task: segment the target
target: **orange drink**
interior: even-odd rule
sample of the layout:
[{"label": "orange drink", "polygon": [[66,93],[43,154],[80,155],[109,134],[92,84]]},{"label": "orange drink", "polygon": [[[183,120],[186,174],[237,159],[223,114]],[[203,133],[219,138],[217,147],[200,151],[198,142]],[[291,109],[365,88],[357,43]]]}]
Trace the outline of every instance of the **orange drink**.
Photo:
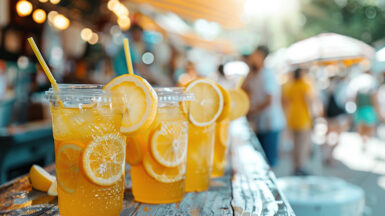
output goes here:
[{"label": "orange drink", "polygon": [[56,92],[51,89],[46,94],[47,99],[50,101],[53,127],[53,132],[55,148],[56,171],[58,187],[58,202],[60,215],[64,216],[68,215],[73,216],[79,215],[84,216],[90,215],[97,216],[119,215],[122,208],[125,174],[124,176],[125,160],[125,144],[126,138],[118,131],[121,124],[122,115],[113,111],[110,98],[101,88],[103,86],[91,85],[59,85],[59,92]]},{"label": "orange drink", "polygon": [[224,100],[223,109],[221,114],[217,120],[215,131],[215,143],[214,148],[213,165],[211,177],[219,177],[223,176],[225,171],[226,165],[226,159],[228,148],[228,133],[230,121],[231,111],[231,98],[229,92],[225,89],[219,84],[217,84],[223,96]]},{"label": "orange drink", "polygon": [[223,110],[224,101],[222,92],[216,83],[208,79],[198,79],[189,83],[186,87],[186,91],[194,94],[195,99],[189,103],[189,130],[188,151],[187,162],[186,183],[185,190],[189,192],[196,191],[204,191],[209,189],[210,177],[212,169],[214,143],[215,139],[215,126],[216,122]]},{"label": "orange drink", "polygon": [[[127,154],[127,160],[131,165],[132,192],[136,201],[156,204],[177,202],[182,200],[184,193],[186,166],[186,162],[188,135],[188,128],[187,113],[182,107],[180,101],[191,100],[192,95],[184,93],[184,88],[155,88],[158,96],[158,107],[155,119],[151,126],[128,138],[126,147],[132,149]],[[140,146],[140,151],[135,151],[135,146]],[[132,155],[133,150],[136,155],[140,155],[139,157]]]},{"label": "orange drink", "polygon": [[229,117],[225,119],[217,122],[215,130],[215,138],[214,153],[213,160],[212,177],[219,177],[223,176],[225,171],[226,165],[226,159],[228,148],[228,133],[230,121]]},{"label": "orange drink", "polygon": [[203,191],[208,190],[210,183],[210,177],[212,168],[213,160],[213,152],[215,137],[215,123],[207,126],[199,127],[194,125],[190,123],[189,126],[188,159],[187,163],[186,184],[186,188],[185,190],[189,192],[194,191]]}]

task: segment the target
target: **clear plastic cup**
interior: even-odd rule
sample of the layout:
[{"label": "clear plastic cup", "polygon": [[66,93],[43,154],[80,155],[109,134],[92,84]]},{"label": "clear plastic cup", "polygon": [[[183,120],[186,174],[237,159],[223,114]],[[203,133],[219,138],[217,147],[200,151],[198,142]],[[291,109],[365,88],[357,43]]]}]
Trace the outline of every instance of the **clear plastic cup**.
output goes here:
[{"label": "clear plastic cup", "polygon": [[223,176],[225,172],[227,159],[227,154],[229,147],[228,136],[229,138],[229,131],[230,119],[226,118],[216,123],[215,132],[215,141],[213,157],[213,161],[212,172],[211,177],[215,177],[214,178]]},{"label": "clear plastic cup", "polygon": [[46,92],[46,97],[50,103],[50,108],[52,116],[53,134],[55,145],[56,174],[58,185],[58,202],[60,215],[64,216],[68,215],[73,216],[79,215],[84,216],[90,215],[95,216],[119,215],[122,208],[125,176],[124,172],[125,164],[125,147],[126,137],[121,135],[119,131],[122,115],[118,113],[113,112],[110,96],[102,90],[102,86],[98,85],[78,85],[64,84],[59,86],[60,91],[56,92],[51,89]]},{"label": "clear plastic cup", "polygon": [[210,178],[212,170],[213,158],[213,154],[215,138],[215,123],[211,124],[211,125],[199,127],[189,122],[189,132],[188,151],[187,166],[186,179],[186,183],[185,190],[188,192],[196,192],[208,190],[210,185]]},{"label": "clear plastic cup", "polygon": [[[133,137],[128,137],[127,141],[127,145],[140,146],[140,152],[141,156],[131,164],[131,168],[132,190],[135,200],[140,202],[157,204],[166,203],[173,203],[182,200],[184,192],[188,137],[188,129],[187,112],[182,103],[191,100],[193,96],[184,92],[184,88],[154,88],[158,96],[158,107],[156,117],[154,121],[150,127],[140,132]],[[129,152],[126,156],[129,157]]]}]

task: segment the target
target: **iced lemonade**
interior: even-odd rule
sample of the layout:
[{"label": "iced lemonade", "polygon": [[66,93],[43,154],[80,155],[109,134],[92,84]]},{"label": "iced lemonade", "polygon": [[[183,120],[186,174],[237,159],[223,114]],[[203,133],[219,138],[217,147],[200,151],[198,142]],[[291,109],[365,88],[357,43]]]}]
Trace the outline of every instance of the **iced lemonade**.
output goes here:
[{"label": "iced lemonade", "polygon": [[[127,160],[131,165],[131,169],[132,189],[135,200],[144,203],[153,203],[157,204],[164,203],[172,203],[182,200],[184,193],[186,165],[188,134],[188,128],[187,115],[180,102],[188,100],[193,96],[183,93],[183,88],[158,88],[156,91],[158,95],[158,107],[155,119],[151,126],[132,137],[129,137],[127,141],[127,148],[131,150],[127,154]],[[135,157],[132,153],[139,154],[135,150],[136,146],[140,146],[140,153],[141,157]]]},{"label": "iced lemonade", "polygon": [[213,164],[212,172],[211,176],[214,177],[220,177],[224,175],[226,166],[227,158],[228,147],[229,143],[228,142],[228,133],[230,121],[229,117],[225,119],[217,122],[215,129],[215,143],[214,147]]},{"label": "iced lemonade", "polygon": [[189,134],[188,157],[187,165],[186,184],[186,188],[185,190],[189,192],[194,191],[204,191],[209,189],[213,160],[213,155],[215,136],[215,123],[207,126],[198,127],[190,123],[189,126]]},{"label": "iced lemonade", "polygon": [[186,91],[194,94],[195,99],[189,104],[189,113],[188,117],[189,123],[189,129],[188,152],[187,161],[186,184],[185,189],[187,192],[198,191],[204,191],[209,189],[211,172],[212,171],[213,155],[215,136],[215,127],[216,121],[222,113],[224,100],[223,95],[219,87],[214,81],[207,79],[198,79],[189,83],[186,87]]},{"label": "iced lemonade", "polygon": [[213,160],[212,174],[210,175],[213,177],[220,177],[224,175],[226,166],[227,158],[227,154],[229,147],[228,139],[231,111],[231,98],[228,90],[227,90],[219,84],[217,85],[221,91],[224,100],[222,113],[219,117],[216,122],[215,133],[215,140]]},{"label": "iced lemonade", "polygon": [[126,137],[120,134],[119,129],[122,117],[120,113],[114,113],[111,108],[111,104],[108,96],[102,91],[100,86],[90,85],[60,85],[60,92],[55,92],[51,89],[47,94],[48,99],[50,100],[53,126],[53,133],[55,145],[56,172],[58,185],[58,202],[60,215],[64,216],[68,215],[73,216],[79,215],[84,216],[89,215],[96,216],[119,215],[122,208],[123,195],[124,189],[125,145]]}]

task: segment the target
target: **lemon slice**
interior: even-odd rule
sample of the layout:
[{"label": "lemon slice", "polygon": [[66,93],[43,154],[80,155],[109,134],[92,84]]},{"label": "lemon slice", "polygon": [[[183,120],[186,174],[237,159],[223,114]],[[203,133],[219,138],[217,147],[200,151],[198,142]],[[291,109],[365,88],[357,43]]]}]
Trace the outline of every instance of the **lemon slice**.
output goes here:
[{"label": "lemon slice", "polygon": [[189,113],[189,119],[191,123],[197,126],[207,126],[215,122],[218,118],[222,112],[223,108],[223,96],[221,91],[215,82],[208,79],[198,79],[189,83],[186,88],[186,91],[194,94],[195,100],[190,102]]},{"label": "lemon slice", "polygon": [[127,137],[126,140],[126,162],[130,164],[131,165],[135,165],[139,164],[142,160],[142,153],[140,143],[133,137]]},{"label": "lemon slice", "polygon": [[143,160],[143,165],[147,173],[156,180],[163,183],[170,183],[179,181],[183,179],[185,175],[185,170],[186,172],[185,165],[183,163],[176,167],[165,167],[161,165],[154,160],[150,154],[146,154]]},{"label": "lemon slice", "polygon": [[49,188],[48,193],[47,191],[48,195],[52,196],[56,196],[58,195],[57,188],[57,183],[56,178]]},{"label": "lemon slice", "polygon": [[223,108],[222,112],[218,118],[217,121],[221,121],[225,119],[230,117],[231,104],[231,100],[229,92],[219,84],[217,84],[223,96],[224,101],[223,104]]},{"label": "lemon slice", "polygon": [[95,140],[88,145],[85,149],[83,155],[83,166],[85,173],[89,178],[93,182],[98,185],[107,186],[111,185],[118,181],[122,176],[124,172],[125,164],[125,147],[125,138],[118,135],[108,135]]},{"label": "lemon slice", "polygon": [[244,90],[240,89],[230,89],[229,92],[231,100],[231,110],[230,119],[233,120],[246,115],[249,110],[250,104],[249,99],[247,94]]},{"label": "lemon slice", "polygon": [[151,139],[151,151],[153,155],[155,160],[160,164],[166,167],[174,167],[180,164],[185,160],[187,153],[187,139],[188,141],[187,132],[187,125],[183,125],[183,122],[179,122],[167,123],[165,122],[153,132]]},{"label": "lemon slice", "polygon": [[217,136],[219,136],[219,140],[220,142],[223,146],[227,146],[228,142],[229,128],[229,120],[225,120],[218,122],[216,126],[218,130],[217,132]]},{"label": "lemon slice", "polygon": [[156,115],[157,105],[158,101],[157,96],[155,91],[148,82],[144,79],[136,75],[122,75],[117,77],[104,86],[104,90],[112,92],[112,103],[115,108],[120,110],[123,114],[121,126],[120,130],[122,133],[129,134],[134,133],[142,129],[149,127],[153,121]]},{"label": "lemon slice", "polygon": [[29,177],[31,184],[34,189],[42,191],[47,192],[49,188],[55,179],[55,177],[51,175],[45,170],[41,167],[37,165],[33,165],[30,170]]},{"label": "lemon slice", "polygon": [[77,183],[78,176],[80,171],[79,165],[80,161],[82,148],[76,145],[72,144],[66,144],[62,145],[58,151],[56,161],[56,168],[57,180],[59,187],[68,193],[74,193]]}]

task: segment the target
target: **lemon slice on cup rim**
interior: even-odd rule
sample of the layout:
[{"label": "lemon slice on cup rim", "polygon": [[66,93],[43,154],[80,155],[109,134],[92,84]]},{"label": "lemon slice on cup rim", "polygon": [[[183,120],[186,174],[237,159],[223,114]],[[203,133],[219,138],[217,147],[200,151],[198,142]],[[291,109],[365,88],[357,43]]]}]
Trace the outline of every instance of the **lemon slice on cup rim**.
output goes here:
[{"label": "lemon slice on cup rim", "polygon": [[218,119],[221,114],[223,110],[224,100],[223,95],[220,89],[214,81],[205,78],[201,78],[190,82],[186,87],[186,91],[190,93],[194,94],[195,99],[189,103],[189,110],[188,115],[190,122],[196,126],[202,127],[210,125],[214,123]]},{"label": "lemon slice on cup rim", "polygon": [[141,77],[136,75],[130,75],[126,74],[117,77],[105,85],[104,90],[111,93],[112,103],[114,109],[118,109],[123,114],[121,127],[120,128],[120,132],[127,134],[132,134],[137,132],[150,126],[154,119],[155,119],[158,101],[157,96],[155,91],[147,81]]}]

